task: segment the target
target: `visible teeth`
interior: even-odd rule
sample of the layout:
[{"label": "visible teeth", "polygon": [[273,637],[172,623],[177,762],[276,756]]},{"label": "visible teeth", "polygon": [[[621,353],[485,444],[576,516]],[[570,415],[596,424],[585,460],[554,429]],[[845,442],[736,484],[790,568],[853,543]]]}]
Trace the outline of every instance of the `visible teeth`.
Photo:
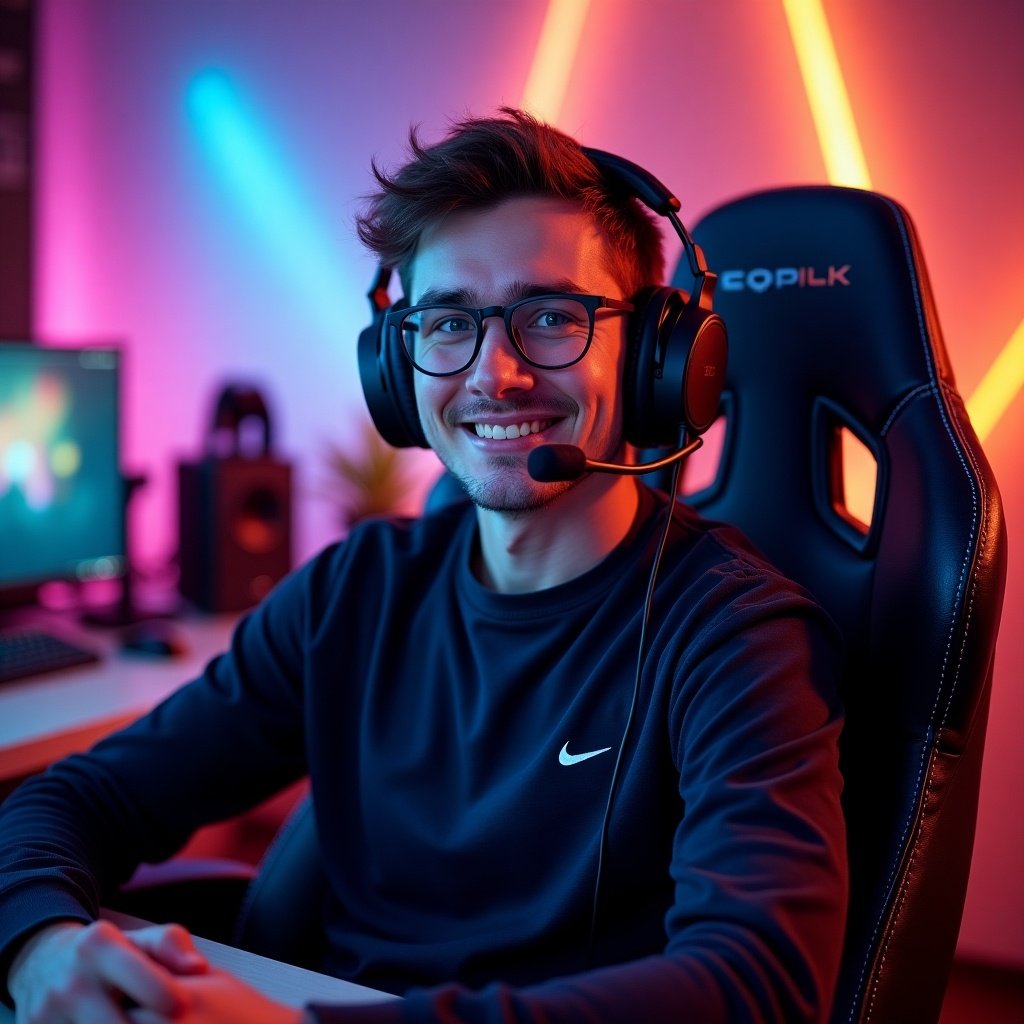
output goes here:
[{"label": "visible teeth", "polygon": [[479,437],[502,440],[507,439],[513,439],[533,433],[539,433],[543,427],[549,425],[549,421],[533,420],[535,421],[525,421],[519,425],[511,424],[507,426],[475,423],[475,431]]}]

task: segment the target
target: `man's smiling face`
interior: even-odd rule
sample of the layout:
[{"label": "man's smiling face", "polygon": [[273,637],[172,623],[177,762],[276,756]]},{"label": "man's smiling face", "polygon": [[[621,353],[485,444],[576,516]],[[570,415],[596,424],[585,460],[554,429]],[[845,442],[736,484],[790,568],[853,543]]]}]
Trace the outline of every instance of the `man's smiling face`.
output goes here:
[{"label": "man's smiling face", "polygon": [[[622,446],[621,392],[626,316],[598,311],[591,349],[578,364],[558,370],[540,369],[525,362],[507,337],[501,317],[486,318],[483,343],[477,359],[467,370],[452,377],[436,378],[414,371],[415,394],[426,438],[445,466],[463,483],[473,500],[482,508],[518,513],[546,505],[575,484],[534,482],[526,470],[527,455],[540,444],[563,443],[580,446],[590,459],[615,459]],[[479,307],[507,304],[539,290],[626,298],[607,268],[606,244],[594,221],[577,203],[543,197],[518,197],[486,210],[455,213],[424,234],[409,268],[410,304],[443,301]]]}]

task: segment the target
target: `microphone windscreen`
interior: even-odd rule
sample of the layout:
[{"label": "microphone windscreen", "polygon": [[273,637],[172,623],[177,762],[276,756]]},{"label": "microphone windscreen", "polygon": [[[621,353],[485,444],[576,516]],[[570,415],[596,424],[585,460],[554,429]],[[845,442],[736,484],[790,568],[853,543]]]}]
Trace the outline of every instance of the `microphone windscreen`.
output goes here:
[{"label": "microphone windscreen", "polygon": [[537,447],[528,455],[527,466],[529,475],[538,482],[557,482],[573,480],[582,476],[586,468],[587,459],[583,450],[575,446],[566,444],[551,444]]}]

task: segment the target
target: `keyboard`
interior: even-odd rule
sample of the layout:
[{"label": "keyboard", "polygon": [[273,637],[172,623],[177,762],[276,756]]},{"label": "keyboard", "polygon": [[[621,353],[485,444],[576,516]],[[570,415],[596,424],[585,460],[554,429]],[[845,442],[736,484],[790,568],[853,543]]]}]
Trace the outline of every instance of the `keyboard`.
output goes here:
[{"label": "keyboard", "polygon": [[52,671],[98,662],[100,658],[97,653],[41,630],[28,628],[0,630],[0,683],[7,682]]}]

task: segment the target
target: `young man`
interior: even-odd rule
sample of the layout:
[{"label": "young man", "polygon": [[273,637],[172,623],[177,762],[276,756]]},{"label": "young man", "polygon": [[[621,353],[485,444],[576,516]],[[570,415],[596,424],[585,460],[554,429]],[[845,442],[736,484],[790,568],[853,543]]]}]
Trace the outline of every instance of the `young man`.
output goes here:
[{"label": "young man", "polygon": [[839,961],[846,892],[833,637],[815,604],[752,553],[739,535],[676,504],[637,672],[647,579],[670,500],[625,476],[586,474],[571,483],[538,483],[527,473],[527,455],[541,443],[569,443],[602,462],[624,459],[622,394],[631,298],[664,277],[658,233],[636,201],[610,187],[576,142],[516,110],[494,118],[463,122],[434,148],[413,143],[413,159],[374,198],[359,233],[385,263],[399,266],[408,312],[395,313],[425,438],[473,499],[417,520],[366,524],[287,579],[239,628],[229,653],[143,721],[22,788],[2,810],[0,941],[11,992],[25,1020],[292,1021],[300,1018],[224,975],[205,971],[180,930],[159,927],[131,937],[92,923],[103,886],[125,878],[138,862],[166,857],[200,824],[241,810],[308,771],[330,891],[324,911],[329,950],[322,969],[407,998],[366,1008],[309,1008],[307,1020],[334,1021],[790,1021],[826,1019]]}]

